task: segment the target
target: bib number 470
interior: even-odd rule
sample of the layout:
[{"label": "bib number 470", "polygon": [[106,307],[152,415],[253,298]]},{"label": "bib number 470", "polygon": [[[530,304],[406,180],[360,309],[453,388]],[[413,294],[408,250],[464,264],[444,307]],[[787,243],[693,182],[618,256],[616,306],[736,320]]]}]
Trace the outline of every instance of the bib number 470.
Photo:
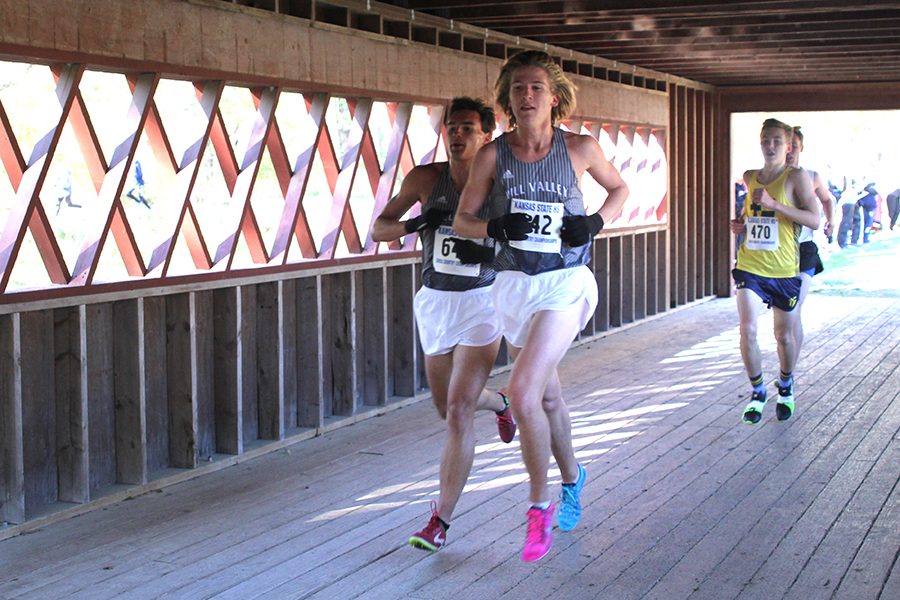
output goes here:
[{"label": "bib number 470", "polygon": [[771,225],[753,225],[751,228],[751,236],[758,239],[771,239]]}]

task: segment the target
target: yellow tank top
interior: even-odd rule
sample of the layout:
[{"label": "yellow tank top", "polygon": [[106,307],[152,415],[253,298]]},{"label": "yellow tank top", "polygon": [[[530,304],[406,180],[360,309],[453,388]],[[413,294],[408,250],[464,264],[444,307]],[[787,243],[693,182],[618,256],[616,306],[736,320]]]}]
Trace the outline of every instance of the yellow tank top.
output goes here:
[{"label": "yellow tank top", "polygon": [[785,191],[785,182],[792,168],[787,166],[781,175],[769,184],[763,185],[758,181],[758,171],[756,171],[747,183],[747,193],[742,212],[747,230],[737,255],[737,268],[761,276],[774,278],[793,277],[799,275],[799,235],[800,227],[792,221],[773,211],[763,209],[760,205],[753,202],[754,189],[764,188],[773,199],[786,206],[793,206],[793,202],[787,198]]}]

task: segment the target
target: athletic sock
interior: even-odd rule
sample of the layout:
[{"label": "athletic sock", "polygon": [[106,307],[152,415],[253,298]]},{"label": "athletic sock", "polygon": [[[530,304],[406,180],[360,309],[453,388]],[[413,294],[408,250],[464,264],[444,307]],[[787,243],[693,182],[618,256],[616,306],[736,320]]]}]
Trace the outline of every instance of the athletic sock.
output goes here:
[{"label": "athletic sock", "polygon": [[762,373],[755,376],[750,377],[750,382],[753,388],[753,391],[760,394],[764,396],[766,395],[766,391],[763,377]]},{"label": "athletic sock", "polygon": [[543,502],[539,502],[530,504],[532,508],[538,508],[538,509],[543,511],[548,509],[551,503],[550,501],[547,501]]},{"label": "athletic sock", "polygon": [[780,371],[778,383],[779,388],[789,388],[792,384],[792,373],[785,373],[784,371]]},{"label": "athletic sock", "polygon": [[504,407],[498,411],[493,411],[498,415],[502,415],[509,407],[509,401],[507,396],[501,391],[497,391],[497,393],[500,397],[504,403]]},{"label": "athletic sock", "polygon": [[449,530],[450,525],[441,518],[439,516],[438,519],[440,523],[443,527],[445,531]]}]

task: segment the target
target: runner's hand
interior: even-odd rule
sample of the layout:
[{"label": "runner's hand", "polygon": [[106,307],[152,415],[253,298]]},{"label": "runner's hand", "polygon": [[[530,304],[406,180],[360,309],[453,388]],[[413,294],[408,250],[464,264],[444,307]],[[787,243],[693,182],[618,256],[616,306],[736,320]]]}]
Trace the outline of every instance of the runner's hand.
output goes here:
[{"label": "runner's hand", "polygon": [[527,239],[528,235],[532,230],[532,223],[528,215],[521,213],[509,213],[499,217],[492,219],[488,222],[487,229],[488,236],[503,242],[508,241],[521,241]]},{"label": "runner's hand", "polygon": [[470,240],[451,238],[453,245],[453,251],[462,264],[468,264],[491,263],[494,258],[494,248],[483,246]]},{"label": "runner's hand", "polygon": [[581,246],[589,243],[598,232],[603,229],[604,223],[603,218],[598,212],[589,216],[564,216],[562,227],[560,231],[560,237],[563,242],[572,247]]},{"label": "runner's hand", "polygon": [[435,230],[444,222],[446,218],[453,214],[451,211],[430,208],[423,214],[408,220],[404,222],[404,228],[407,233],[419,232],[425,229]]}]

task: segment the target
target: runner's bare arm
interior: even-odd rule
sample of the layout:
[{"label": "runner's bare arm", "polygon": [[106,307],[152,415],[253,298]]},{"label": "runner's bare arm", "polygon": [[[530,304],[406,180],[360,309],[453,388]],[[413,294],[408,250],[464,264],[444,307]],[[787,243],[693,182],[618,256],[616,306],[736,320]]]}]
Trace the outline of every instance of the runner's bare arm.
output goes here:
[{"label": "runner's bare arm", "polygon": [[590,176],[608,192],[608,196],[598,212],[603,218],[604,222],[609,222],[619,215],[629,195],[629,189],[619,172],[606,157],[596,139],[588,135],[572,135],[567,137],[567,146],[573,159],[576,175],[580,179],[582,173],[586,171]]},{"label": "runner's bare arm", "polygon": [[391,241],[399,239],[408,233],[405,226],[405,221],[400,220],[416,202],[423,202],[430,192],[435,180],[430,164],[413,168],[404,180],[398,193],[387,204],[378,217],[374,221],[372,229],[372,239],[377,242]]},{"label": "runner's bare arm", "polygon": [[461,194],[459,203],[452,227],[454,231],[462,237],[473,238],[487,238],[487,222],[475,216],[487,200],[494,182],[494,173],[496,165],[496,153],[494,143],[489,143],[480,149],[470,168],[467,182]]}]

